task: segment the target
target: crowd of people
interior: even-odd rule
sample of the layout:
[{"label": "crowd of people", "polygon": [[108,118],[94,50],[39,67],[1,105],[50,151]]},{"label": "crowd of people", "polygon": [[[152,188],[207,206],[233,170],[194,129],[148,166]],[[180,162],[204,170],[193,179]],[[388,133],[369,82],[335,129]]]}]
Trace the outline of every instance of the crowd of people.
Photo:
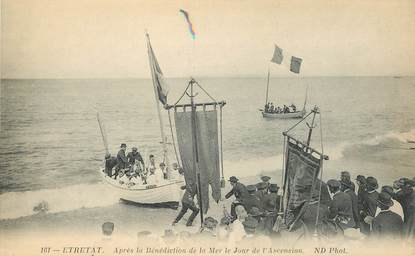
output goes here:
[{"label": "crowd of people", "polygon": [[155,156],[151,154],[149,156],[149,160],[146,165],[143,158],[137,148],[138,147],[132,147],[130,152],[126,155],[127,145],[122,143],[116,157],[108,153],[105,155],[105,165],[104,172],[110,177],[119,181],[120,184],[129,186],[151,184],[156,184],[163,180],[176,179],[183,175],[183,170],[179,167],[177,163],[173,163],[172,168],[170,168],[162,161],[158,166],[156,163]]},{"label": "crowd of people", "polygon": [[[264,241],[282,236],[281,230],[296,230],[303,228],[305,238],[317,234],[328,237],[361,238],[413,239],[415,227],[415,179],[401,178],[391,185],[384,185],[379,189],[377,178],[359,175],[356,179],[357,187],[351,179],[350,172],[341,172],[340,180],[330,179],[327,183],[317,180],[310,198],[299,207],[285,212],[286,220],[282,220],[283,207],[278,185],[270,183],[270,177],[264,175],[258,184],[245,186],[234,175],[229,179],[232,189],[225,195],[226,199],[234,197],[229,212],[224,210],[223,216],[217,220],[211,217],[206,218],[201,233],[205,236],[225,238],[234,243],[246,239],[251,240],[259,237]],[[196,193],[193,187],[187,187],[182,200],[182,209],[173,223],[174,226],[181,219],[188,209],[192,209],[192,213],[185,224],[190,227],[199,210],[194,200]]]},{"label": "crowd of people", "polygon": [[293,104],[289,105],[291,106],[286,106],[285,103],[282,107],[278,106],[273,106],[275,105],[271,102],[267,102],[269,103],[265,104],[264,111],[266,113],[276,113],[280,114],[285,113],[290,113],[297,112],[297,109],[295,105]]}]

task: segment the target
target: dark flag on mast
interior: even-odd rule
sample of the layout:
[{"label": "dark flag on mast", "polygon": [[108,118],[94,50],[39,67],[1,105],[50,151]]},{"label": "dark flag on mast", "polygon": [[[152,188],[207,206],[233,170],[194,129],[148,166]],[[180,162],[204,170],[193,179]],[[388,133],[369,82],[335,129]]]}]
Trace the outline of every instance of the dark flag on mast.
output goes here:
[{"label": "dark flag on mast", "polygon": [[152,75],[153,83],[159,99],[162,104],[165,105],[167,104],[167,99],[168,89],[167,85],[164,80],[163,74],[156,58],[150,43],[150,39],[147,33],[147,39],[148,53],[150,61],[150,67]]},{"label": "dark flag on mast", "polygon": [[302,59],[300,58],[298,58],[294,56],[292,56],[291,60],[290,71],[294,73],[297,73],[297,75],[300,71],[301,63],[302,63]]}]

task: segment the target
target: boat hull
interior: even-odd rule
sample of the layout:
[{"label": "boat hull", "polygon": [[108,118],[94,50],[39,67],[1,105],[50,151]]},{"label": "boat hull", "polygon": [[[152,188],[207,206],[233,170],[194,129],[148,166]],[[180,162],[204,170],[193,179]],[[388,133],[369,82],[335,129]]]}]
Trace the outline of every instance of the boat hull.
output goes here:
[{"label": "boat hull", "polygon": [[157,184],[144,185],[138,184],[140,185],[129,186],[119,183],[119,181],[112,178],[108,176],[101,170],[100,172],[102,177],[106,184],[110,186],[115,193],[117,193],[121,201],[127,203],[145,207],[160,208],[170,208],[177,209],[181,195],[181,191],[180,187],[184,185],[184,181],[178,180],[164,180]]},{"label": "boat hull", "polygon": [[303,110],[295,112],[289,113],[267,113],[263,111],[261,111],[264,118],[275,119],[291,119],[302,118],[306,114],[306,110],[304,108]]}]

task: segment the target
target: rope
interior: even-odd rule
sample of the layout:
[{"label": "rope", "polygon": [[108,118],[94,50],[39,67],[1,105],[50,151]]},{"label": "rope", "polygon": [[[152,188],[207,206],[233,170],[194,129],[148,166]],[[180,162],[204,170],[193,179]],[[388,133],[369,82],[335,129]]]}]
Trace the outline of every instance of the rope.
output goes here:
[{"label": "rope", "polygon": [[173,146],[174,150],[177,163],[181,166],[182,166],[179,160],[177,151],[176,146],[176,145],[173,132],[171,119],[170,110],[169,108],[168,112],[169,122],[170,128],[172,139]]},{"label": "rope", "polygon": [[323,170],[323,165],[324,153],[323,140],[322,121],[321,114],[321,110],[320,113],[319,117],[320,127],[320,134],[321,148],[321,152],[322,150],[321,161],[320,180],[319,192],[317,209],[315,227],[315,233],[317,233],[317,229],[319,217],[319,212],[321,201],[321,196],[322,186],[323,180],[322,182]]},{"label": "rope", "polygon": [[223,135],[223,125],[222,119],[223,121],[222,114],[222,106],[220,106],[220,151],[221,169],[222,178],[221,183],[221,187],[225,187],[224,171],[223,164]]},{"label": "rope", "polygon": [[299,124],[302,122],[309,116],[313,113],[313,111],[309,111],[311,112],[309,113],[303,118],[293,126],[286,131],[284,132],[287,133],[289,132]]},{"label": "rope", "polygon": [[183,93],[173,106],[177,105],[181,100],[187,92],[188,89],[190,85],[190,83],[189,83]]},{"label": "rope", "polygon": [[284,136],[283,143],[283,156],[281,178],[281,183],[283,187],[283,193],[282,200],[280,200],[279,213],[282,209],[282,208],[285,198],[285,160],[286,142],[286,136]]},{"label": "rope", "polygon": [[207,96],[211,98],[216,104],[218,102],[203,88],[196,80],[195,82],[198,86],[200,88],[205,92]]}]

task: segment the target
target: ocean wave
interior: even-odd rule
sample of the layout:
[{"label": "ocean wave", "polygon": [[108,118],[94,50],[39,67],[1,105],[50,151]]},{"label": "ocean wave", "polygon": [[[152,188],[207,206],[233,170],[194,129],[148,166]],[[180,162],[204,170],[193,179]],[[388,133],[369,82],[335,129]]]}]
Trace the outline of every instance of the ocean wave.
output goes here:
[{"label": "ocean wave", "polygon": [[114,204],[119,201],[119,197],[104,184],[100,183],[94,184],[82,184],[54,189],[45,189],[32,191],[16,192],[9,192],[0,195],[0,219],[13,219],[38,214],[37,207],[43,203],[47,203],[47,213],[55,213],[69,211],[84,208],[102,207]]},{"label": "ocean wave", "polygon": [[409,149],[409,146],[405,147],[407,143],[415,141],[415,129],[412,129],[406,132],[401,132],[391,131],[385,134],[381,135],[377,135],[371,138],[364,140],[356,142],[343,142],[333,147],[328,147],[325,152],[329,156],[331,160],[339,160],[343,158],[345,154],[352,153],[357,149],[366,149],[375,147],[375,150],[379,151],[379,149]]}]

